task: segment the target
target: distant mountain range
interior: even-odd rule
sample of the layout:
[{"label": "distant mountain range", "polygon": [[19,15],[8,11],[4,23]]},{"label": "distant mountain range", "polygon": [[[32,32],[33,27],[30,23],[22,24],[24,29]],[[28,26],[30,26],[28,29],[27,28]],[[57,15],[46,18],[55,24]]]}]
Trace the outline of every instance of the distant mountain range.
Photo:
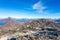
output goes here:
[{"label": "distant mountain range", "polygon": [[23,19],[18,19],[10,17],[2,19],[0,19],[0,25],[3,25],[10,22],[27,22],[31,20],[32,19],[21,18]]},{"label": "distant mountain range", "polygon": [[57,20],[54,20],[55,23],[60,24],[60,19],[55,19]]},{"label": "distant mountain range", "polygon": [[16,21],[16,19],[15,18],[7,17],[9,18],[0,19],[0,22],[5,22]]},{"label": "distant mountain range", "polygon": [[0,22],[26,22],[30,20],[31,19],[24,19],[26,18],[19,19],[8,17],[9,18],[0,19]]},{"label": "distant mountain range", "polygon": [[[32,20],[39,20],[37,19],[30,19],[26,18],[18,19],[10,17],[7,18],[1,19],[0,20],[0,25],[3,25],[9,22],[28,22]],[[53,22],[54,22],[58,24],[60,24],[60,19],[46,19]]]}]

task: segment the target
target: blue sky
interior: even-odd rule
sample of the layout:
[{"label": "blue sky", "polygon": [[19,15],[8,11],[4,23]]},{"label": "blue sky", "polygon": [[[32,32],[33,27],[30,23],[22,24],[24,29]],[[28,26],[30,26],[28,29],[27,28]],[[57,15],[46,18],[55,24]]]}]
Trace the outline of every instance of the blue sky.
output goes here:
[{"label": "blue sky", "polygon": [[17,18],[60,18],[60,0],[0,0],[0,18],[12,17]]}]

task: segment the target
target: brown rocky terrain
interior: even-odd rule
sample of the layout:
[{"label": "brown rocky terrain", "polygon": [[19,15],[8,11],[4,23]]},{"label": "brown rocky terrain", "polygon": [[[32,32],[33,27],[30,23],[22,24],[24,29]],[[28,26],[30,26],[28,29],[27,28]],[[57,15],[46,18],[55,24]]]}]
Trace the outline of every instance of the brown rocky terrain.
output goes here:
[{"label": "brown rocky terrain", "polygon": [[[16,39],[17,40],[59,40],[60,38],[60,25],[57,24],[47,19],[40,19],[36,20],[32,20],[28,22],[18,22],[20,23],[16,22],[9,22],[1,27],[0,28],[0,38],[2,35],[9,36],[7,39],[12,38],[10,37],[15,37]],[[50,33],[50,34],[49,35],[49,33]]]}]

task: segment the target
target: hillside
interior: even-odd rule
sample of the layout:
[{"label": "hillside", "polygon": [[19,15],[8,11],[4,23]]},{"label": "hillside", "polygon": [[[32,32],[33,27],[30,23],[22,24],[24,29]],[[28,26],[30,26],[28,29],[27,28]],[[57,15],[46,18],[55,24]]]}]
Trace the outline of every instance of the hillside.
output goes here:
[{"label": "hillside", "polygon": [[[5,35],[10,37],[13,37],[13,36],[20,40],[19,38],[24,36],[24,35],[29,35],[31,37],[29,40],[30,40],[31,38],[36,37],[40,34],[40,32],[43,32],[44,33],[44,32],[47,32],[48,33],[48,32],[52,32],[53,31],[53,33],[57,31],[57,32],[60,31],[60,25],[57,24],[47,19],[30,20],[29,22],[8,22],[8,23],[0,27],[0,38],[2,35]],[[18,35],[18,37],[15,36]],[[37,36],[34,36],[34,35],[37,35]],[[52,35],[53,37],[56,37]],[[37,34],[38,32],[39,34]],[[49,36],[48,34],[47,36]],[[44,36],[41,36],[44,37]],[[19,37],[19,36],[21,36]],[[60,34],[60,33],[59,33]],[[46,35],[45,36],[46,36]],[[40,37],[40,36],[39,36]],[[23,38],[22,38],[23,39]],[[35,38],[34,39],[35,39]],[[32,39],[33,40],[33,39]]]}]

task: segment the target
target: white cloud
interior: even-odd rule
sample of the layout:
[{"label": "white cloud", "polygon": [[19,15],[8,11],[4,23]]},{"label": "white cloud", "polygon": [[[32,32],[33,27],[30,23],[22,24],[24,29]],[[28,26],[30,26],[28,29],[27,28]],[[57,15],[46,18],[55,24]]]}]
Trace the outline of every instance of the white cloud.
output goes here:
[{"label": "white cloud", "polygon": [[42,2],[40,1],[38,2],[33,5],[33,9],[39,12],[39,13],[43,13],[46,8],[47,7],[43,6]]}]

